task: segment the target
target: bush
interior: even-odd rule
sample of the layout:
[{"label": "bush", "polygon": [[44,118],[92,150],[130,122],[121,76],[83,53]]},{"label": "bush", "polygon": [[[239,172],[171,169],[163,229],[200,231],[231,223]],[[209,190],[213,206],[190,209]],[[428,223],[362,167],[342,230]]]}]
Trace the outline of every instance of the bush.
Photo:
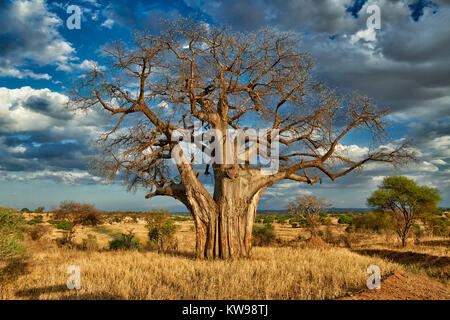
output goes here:
[{"label": "bush", "polygon": [[350,226],[346,227],[345,232],[350,233],[354,233],[356,231],[354,226],[352,225],[348,225]]},{"label": "bush", "polygon": [[346,232],[345,234],[341,235],[341,239],[344,243],[346,247],[351,248],[355,242],[355,233],[353,232]]},{"label": "bush", "polygon": [[423,219],[426,226],[429,231],[435,236],[449,236],[450,234],[450,222],[448,218],[444,216],[432,215],[426,215]]},{"label": "bush", "polygon": [[70,222],[73,227],[80,224],[83,225],[95,226],[101,223],[102,219],[101,213],[96,209],[94,205],[90,204],[83,204],[72,201],[64,201],[60,203],[59,208],[54,208],[54,215],[56,220],[66,220]]},{"label": "bush", "polygon": [[320,219],[320,220],[323,225],[328,226],[332,224],[332,222],[331,218],[327,217],[323,218]]},{"label": "bush", "polygon": [[272,224],[274,221],[274,217],[272,216],[268,216],[264,217],[263,223],[266,224]]},{"label": "bush", "polygon": [[4,208],[0,207],[0,258],[8,258],[21,255],[25,252],[25,247],[20,244],[20,242],[23,238],[23,233],[25,230],[25,220],[21,214],[14,209]]},{"label": "bush", "polygon": [[135,237],[133,232],[131,231],[130,231],[126,234],[123,233],[115,237],[117,238],[109,242],[109,246],[110,250],[114,250],[125,249],[127,250],[132,249],[137,249],[139,244],[139,240]]},{"label": "bush", "polygon": [[353,222],[353,218],[347,215],[345,215],[341,216],[338,220],[338,223],[341,224],[352,224]]},{"label": "bush", "polygon": [[64,230],[68,231],[71,230],[72,226],[70,222],[65,220],[60,222],[59,222],[56,227],[58,229]]},{"label": "bush", "polygon": [[391,215],[384,212],[376,212],[369,212],[357,217],[353,219],[353,224],[356,230],[362,229],[363,230],[374,231],[379,233],[384,230],[392,229],[393,223]]},{"label": "bush", "polygon": [[36,213],[44,213],[45,209],[45,207],[41,206],[39,207],[38,207],[33,211]]},{"label": "bush", "polygon": [[61,227],[59,228],[65,231],[62,236],[58,241],[60,245],[67,245],[72,248],[72,240],[74,236],[75,232],[75,227],[78,225],[88,225],[95,226],[101,222],[101,213],[96,209],[94,205],[88,204],[83,204],[72,201],[64,201],[60,203],[59,207],[54,209],[54,220],[62,220],[67,221],[57,225]]},{"label": "bush", "polygon": [[27,222],[27,224],[31,225],[35,225],[38,224],[43,223],[43,217],[41,216],[37,216]]},{"label": "bush", "polygon": [[253,244],[257,246],[261,246],[268,245],[274,241],[275,239],[275,229],[273,225],[271,224],[264,224],[263,226],[255,224],[253,228]]},{"label": "bush", "polygon": [[284,224],[288,221],[289,217],[285,216],[277,216],[277,218],[276,218],[278,223],[283,224]]},{"label": "bush", "polygon": [[31,213],[31,211],[27,208],[22,208],[20,212],[23,213]]},{"label": "bush", "polygon": [[50,229],[48,226],[38,225],[36,225],[29,233],[30,236],[33,241],[35,241],[39,240],[45,235],[49,233]]},{"label": "bush", "polygon": [[112,219],[112,222],[115,223],[120,223],[122,221],[122,217],[118,216],[114,216]]},{"label": "bush", "polygon": [[291,222],[292,229],[293,228],[299,228],[299,226],[297,222]]},{"label": "bush", "polygon": [[98,249],[98,244],[96,236],[92,234],[88,234],[88,238],[86,239],[82,239],[83,245],[82,243],[82,248],[83,250],[94,251]]},{"label": "bush", "polygon": [[177,225],[175,225],[174,221],[166,211],[159,211],[155,210],[150,212],[148,217],[146,218],[148,233],[150,247],[156,246],[159,251],[175,250],[178,248],[178,244],[175,235],[177,229]]},{"label": "bush", "polygon": [[173,216],[173,221],[187,221],[191,220],[189,216],[182,216],[178,215],[174,217]]}]

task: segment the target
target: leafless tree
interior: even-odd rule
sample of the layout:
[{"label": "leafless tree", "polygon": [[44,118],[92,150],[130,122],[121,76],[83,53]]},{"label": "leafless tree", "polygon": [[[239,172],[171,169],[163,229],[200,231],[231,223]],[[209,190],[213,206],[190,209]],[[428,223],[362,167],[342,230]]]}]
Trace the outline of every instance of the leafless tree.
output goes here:
[{"label": "leafless tree", "polygon": [[320,224],[320,213],[329,208],[332,204],[328,204],[325,198],[319,198],[314,195],[303,195],[296,198],[295,202],[289,202],[289,212],[301,217],[305,219],[309,230],[312,237],[317,236]]},{"label": "leafless tree", "polygon": [[[368,97],[357,95],[341,96],[312,79],[313,59],[299,49],[299,40],[296,34],[267,29],[252,33],[241,33],[181,18],[175,22],[167,22],[167,27],[158,35],[143,33],[136,36],[133,45],[115,42],[104,50],[111,63],[106,69],[96,66],[73,86],[70,106],[84,110],[99,107],[118,118],[110,131],[100,138],[103,152],[93,164],[94,168],[109,178],[119,177],[125,180],[130,188],[142,186],[150,191],[146,197],[169,196],[181,201],[191,212],[196,225],[196,253],[199,258],[232,258],[250,255],[253,224],[258,203],[265,189],[284,179],[313,184],[317,182],[323,174],[332,180],[345,175],[371,161],[399,164],[410,158],[404,145],[389,149],[376,147],[386,138],[383,121],[386,111],[378,111]],[[270,155],[273,136],[266,139],[246,138],[245,143],[228,155],[237,160],[232,163],[211,163],[199,169],[207,173],[213,168],[214,190],[212,196],[206,189],[197,167],[180,148],[175,135],[180,130],[193,130],[196,121],[201,123],[202,130],[215,129],[222,133],[221,146],[237,145],[237,137],[229,137],[224,134],[228,129],[269,128],[278,130],[280,149],[280,169],[272,174],[262,173],[259,165],[250,163],[250,151],[255,149]],[[346,153],[340,140],[353,129],[367,129],[374,138],[374,147],[364,158],[358,158]],[[202,152],[210,152],[210,142],[193,142]],[[183,161],[174,165],[170,155],[175,151]],[[243,153],[245,163],[238,162]]]}]

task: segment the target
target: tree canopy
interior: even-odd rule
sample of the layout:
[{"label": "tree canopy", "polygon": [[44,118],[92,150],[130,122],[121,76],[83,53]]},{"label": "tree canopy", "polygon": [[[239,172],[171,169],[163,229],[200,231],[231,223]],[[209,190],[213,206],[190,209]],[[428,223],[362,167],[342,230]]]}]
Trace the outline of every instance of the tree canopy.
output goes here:
[{"label": "tree canopy", "polygon": [[441,199],[439,190],[431,187],[419,185],[413,180],[403,176],[392,176],[384,178],[382,183],[379,187],[367,200],[368,205],[379,210],[387,210],[392,213],[396,221],[395,230],[400,237],[404,246],[406,245],[405,241],[408,236],[409,230],[419,216],[434,210]]}]

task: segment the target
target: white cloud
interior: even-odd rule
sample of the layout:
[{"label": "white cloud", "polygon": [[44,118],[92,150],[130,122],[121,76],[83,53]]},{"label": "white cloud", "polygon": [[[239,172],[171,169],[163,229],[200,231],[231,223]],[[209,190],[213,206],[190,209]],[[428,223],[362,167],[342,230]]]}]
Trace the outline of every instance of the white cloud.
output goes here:
[{"label": "white cloud", "polygon": [[101,26],[106,28],[111,29],[114,24],[114,20],[108,18],[108,19],[104,21],[101,25]]},{"label": "white cloud", "polygon": [[70,43],[65,40],[57,30],[64,22],[56,15],[48,11],[47,5],[44,0],[18,0],[7,4],[0,13],[0,29],[5,33],[11,36],[3,38],[0,43],[5,49],[0,57],[0,76],[5,76],[21,78],[29,77],[36,79],[50,79],[50,76],[46,74],[43,75],[37,74],[29,70],[20,70],[29,63],[33,63],[40,66],[47,65],[52,65],[57,66],[61,70],[65,70],[65,66],[74,59],[75,50]]},{"label": "white cloud", "polygon": [[435,160],[431,160],[430,162],[437,165],[445,165],[447,164],[444,160],[440,159],[433,159]]},{"label": "white cloud", "polygon": [[27,182],[35,180],[53,180],[53,181],[70,185],[89,184],[106,183],[101,177],[94,176],[87,172],[83,171],[54,171],[44,170],[39,172],[16,174],[4,174],[0,175],[0,180],[12,181]]}]

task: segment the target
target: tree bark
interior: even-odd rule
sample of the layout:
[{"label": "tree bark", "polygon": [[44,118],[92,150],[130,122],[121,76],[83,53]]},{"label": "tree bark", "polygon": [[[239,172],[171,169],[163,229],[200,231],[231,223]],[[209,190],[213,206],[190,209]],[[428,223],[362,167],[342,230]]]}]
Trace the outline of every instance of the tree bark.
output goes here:
[{"label": "tree bark", "polygon": [[214,205],[207,207],[196,205],[194,200],[191,212],[194,218],[196,229],[196,254],[198,258],[202,258],[212,259],[216,258],[227,259],[232,258],[247,257],[251,255],[252,243],[252,231],[257,209],[258,203],[265,188],[263,187],[256,188],[251,185],[253,181],[245,177],[237,177],[229,178],[224,171],[215,172],[216,181],[213,198]]}]

